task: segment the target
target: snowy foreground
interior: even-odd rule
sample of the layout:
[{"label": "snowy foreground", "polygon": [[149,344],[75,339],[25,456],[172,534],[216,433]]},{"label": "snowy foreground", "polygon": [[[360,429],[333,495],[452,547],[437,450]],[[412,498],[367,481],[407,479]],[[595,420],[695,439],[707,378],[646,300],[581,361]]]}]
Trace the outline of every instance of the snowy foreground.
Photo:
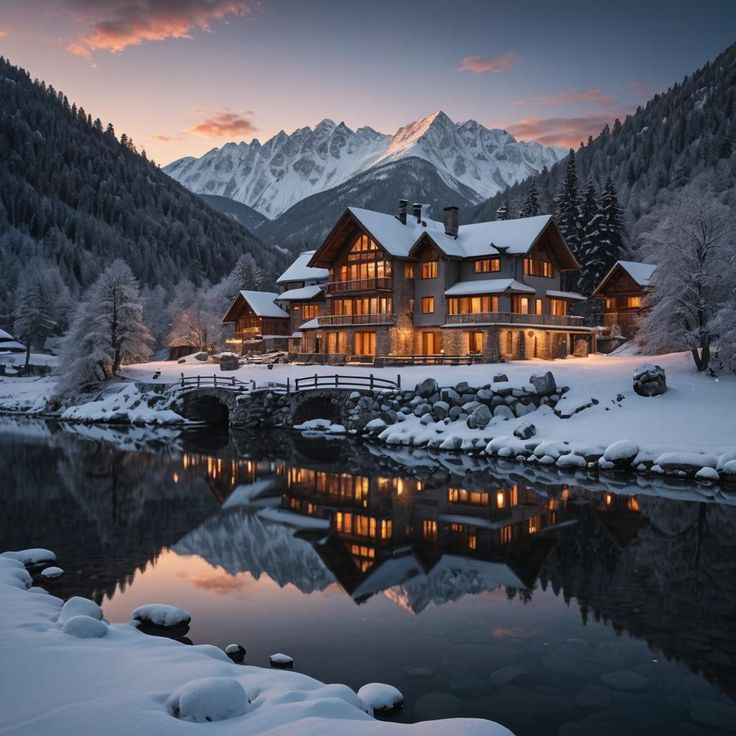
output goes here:
[{"label": "snowy foreground", "polygon": [[377,721],[366,711],[371,709],[346,685],[326,685],[302,674],[234,664],[223,651],[210,645],[189,646],[170,639],[149,636],[126,624],[108,624],[94,602],[74,597],[67,604],[32,584],[32,577],[21,560],[0,555],[0,708],[3,714],[3,733],[28,736],[51,734],[57,736],[154,734],[162,736],[199,732],[255,736],[377,736],[397,734],[436,736],[512,736],[511,732],[496,723],[478,719],[453,719],[408,725]]},{"label": "snowy foreground", "polygon": [[[536,441],[566,441],[580,446],[605,448],[620,440],[630,440],[650,457],[666,452],[703,452],[720,459],[736,452],[736,376],[715,378],[695,372],[689,353],[650,357],[634,355],[604,356],[552,361],[533,360],[490,365],[384,368],[357,366],[327,366],[275,365],[271,371],[264,365],[247,365],[234,372],[222,372],[214,364],[159,362],[128,366],[121,373],[132,382],[113,384],[93,400],[61,411],[60,418],[72,421],[127,422],[137,424],[174,424],[183,420],[167,407],[164,396],[143,393],[137,384],[172,386],[183,376],[223,377],[263,385],[316,374],[365,375],[369,373],[394,379],[400,374],[402,388],[409,389],[431,375],[442,386],[453,386],[464,380],[474,387],[489,384],[496,373],[505,373],[514,387],[528,384],[530,375],[552,371],[558,384],[570,387],[557,408],[571,415],[565,419],[542,409],[519,419],[494,419],[475,439],[513,437],[514,430],[529,420],[536,426]],[[0,410],[34,414],[44,413],[54,389],[53,378],[39,379],[0,379]],[[633,393],[632,374],[642,362],[658,363],[666,369],[668,390],[663,396],[644,398]],[[410,417],[396,429],[408,436],[434,431]],[[445,437],[455,433],[464,445],[476,436],[459,421],[447,427]]]}]

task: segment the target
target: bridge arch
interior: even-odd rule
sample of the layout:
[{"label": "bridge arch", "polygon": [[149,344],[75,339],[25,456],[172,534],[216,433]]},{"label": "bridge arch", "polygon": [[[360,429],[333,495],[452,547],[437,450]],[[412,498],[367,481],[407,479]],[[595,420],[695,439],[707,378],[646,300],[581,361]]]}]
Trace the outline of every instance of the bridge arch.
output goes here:
[{"label": "bridge arch", "polygon": [[235,407],[236,393],[223,389],[210,388],[212,389],[194,389],[182,393],[177,402],[177,411],[187,420],[227,426],[230,422],[232,413]]}]

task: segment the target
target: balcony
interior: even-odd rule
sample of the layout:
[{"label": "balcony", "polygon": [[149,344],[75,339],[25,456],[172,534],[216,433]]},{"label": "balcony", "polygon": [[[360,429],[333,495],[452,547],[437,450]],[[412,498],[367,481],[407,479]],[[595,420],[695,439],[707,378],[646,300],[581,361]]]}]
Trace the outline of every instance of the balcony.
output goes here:
[{"label": "balcony", "polygon": [[318,317],[318,323],[320,327],[350,326],[363,325],[394,325],[396,318],[396,314],[354,314],[350,315],[327,315]]},{"label": "balcony", "polygon": [[583,317],[570,315],[548,315],[494,312],[490,313],[471,313],[447,315],[446,324],[510,324],[564,327],[583,327]]},{"label": "balcony", "polygon": [[330,294],[341,294],[351,292],[371,291],[380,290],[392,290],[393,286],[391,277],[375,277],[377,278],[360,279],[340,281],[331,281],[327,283],[327,292]]}]

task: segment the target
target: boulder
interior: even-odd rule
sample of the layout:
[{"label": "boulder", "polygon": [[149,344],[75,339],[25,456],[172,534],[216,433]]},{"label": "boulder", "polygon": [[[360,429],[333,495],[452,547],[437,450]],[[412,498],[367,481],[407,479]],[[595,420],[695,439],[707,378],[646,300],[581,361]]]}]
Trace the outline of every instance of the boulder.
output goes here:
[{"label": "boulder", "polygon": [[446,401],[451,405],[458,405],[461,403],[461,399],[460,394],[451,388],[444,388],[441,392],[441,398]]},{"label": "boulder", "polygon": [[381,683],[368,683],[360,688],[357,693],[359,698],[368,706],[370,706],[375,714],[389,714],[394,713],[402,708],[404,704],[404,698],[401,692],[393,686]]},{"label": "boulder", "polygon": [[236,644],[230,644],[225,647],[225,652],[230,659],[234,662],[238,664],[242,664],[244,662],[246,654],[246,649],[242,645]]},{"label": "boulder", "polygon": [[488,403],[492,401],[493,397],[493,393],[490,389],[482,388],[477,391],[476,396],[476,400],[481,402]]},{"label": "boulder", "polygon": [[495,408],[493,412],[493,418],[499,418],[505,420],[514,418],[514,413],[508,406],[504,405],[500,405]]},{"label": "boulder", "polygon": [[244,714],[248,707],[249,700],[246,692],[240,683],[234,679],[218,677],[211,677],[188,682],[178,688],[166,701],[167,708],[172,715],[182,720],[198,723],[206,723],[226,720],[238,717]]},{"label": "boulder", "polygon": [[548,396],[554,394],[557,389],[555,378],[551,372],[547,371],[544,375],[534,375],[530,376],[529,383],[535,388],[538,395],[543,396]]},{"label": "boulder", "polygon": [[482,404],[479,404],[468,417],[465,424],[471,429],[484,429],[489,423],[492,417],[490,409],[486,406]]},{"label": "boulder", "polygon": [[462,413],[462,409],[458,406],[453,406],[448,413],[449,418],[454,421],[458,419]]},{"label": "boulder", "polygon": [[293,658],[288,655],[281,653],[277,653],[270,655],[270,663],[271,667],[279,669],[289,669],[293,668],[294,661]]},{"label": "boulder", "polygon": [[418,396],[425,399],[430,397],[439,390],[437,382],[434,378],[426,378],[415,386],[415,391]]},{"label": "boulder", "polygon": [[536,433],[536,426],[532,423],[528,421],[525,421],[516,428],[513,433],[515,437],[522,440],[526,440],[532,438]]},{"label": "boulder", "polygon": [[653,364],[643,364],[634,371],[633,382],[634,391],[639,395],[649,397],[660,395],[665,393],[667,389],[665,370],[661,366]]},{"label": "boulder", "polygon": [[435,402],[432,408],[432,412],[436,420],[441,420],[447,417],[450,410],[450,406],[448,402],[441,400]]},{"label": "boulder", "polygon": [[427,403],[419,403],[414,409],[413,414],[418,417],[420,417],[427,413],[431,411],[431,406]]},{"label": "boulder", "polygon": [[103,621],[94,617],[86,615],[77,615],[66,620],[63,624],[62,630],[66,634],[79,638],[100,638],[106,635],[108,628],[107,624]]},{"label": "boulder", "polygon": [[420,417],[420,423],[423,425],[428,425],[434,422],[435,421],[431,413],[427,412]]},{"label": "boulder", "polygon": [[165,604],[146,604],[133,610],[131,614],[132,622],[144,633],[156,636],[168,636],[174,638],[182,637],[188,632],[191,619],[191,614],[186,610]]},{"label": "boulder", "polygon": [[234,355],[222,355],[219,360],[219,366],[221,371],[235,371],[240,368],[240,364],[238,356]]},{"label": "boulder", "polygon": [[494,375],[493,379],[493,383],[497,383],[506,382],[509,380],[507,375],[503,373],[498,373]]},{"label": "boulder", "polygon": [[456,384],[455,389],[456,392],[461,395],[468,392],[470,390],[470,386],[467,381],[463,381]]}]

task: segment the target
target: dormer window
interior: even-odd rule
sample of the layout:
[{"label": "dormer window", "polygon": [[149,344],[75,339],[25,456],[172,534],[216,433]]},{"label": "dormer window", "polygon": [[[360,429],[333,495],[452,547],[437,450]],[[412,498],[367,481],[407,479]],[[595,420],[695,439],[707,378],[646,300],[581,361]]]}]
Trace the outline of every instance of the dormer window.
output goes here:
[{"label": "dormer window", "polygon": [[431,260],[422,262],[421,267],[421,279],[431,279],[438,278],[438,260]]}]

